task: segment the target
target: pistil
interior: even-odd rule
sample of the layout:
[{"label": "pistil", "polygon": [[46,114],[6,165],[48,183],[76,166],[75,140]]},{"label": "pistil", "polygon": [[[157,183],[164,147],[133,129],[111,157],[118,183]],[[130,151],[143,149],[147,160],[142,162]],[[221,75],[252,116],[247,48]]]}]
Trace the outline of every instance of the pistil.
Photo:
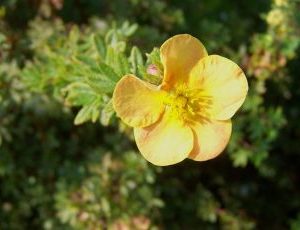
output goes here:
[{"label": "pistil", "polygon": [[211,98],[203,93],[203,91],[199,89],[194,89],[192,90],[182,86],[170,92],[169,91],[165,101],[166,109],[171,115],[185,122],[185,123],[189,123],[198,118],[202,118],[209,119],[209,110],[211,102]]}]

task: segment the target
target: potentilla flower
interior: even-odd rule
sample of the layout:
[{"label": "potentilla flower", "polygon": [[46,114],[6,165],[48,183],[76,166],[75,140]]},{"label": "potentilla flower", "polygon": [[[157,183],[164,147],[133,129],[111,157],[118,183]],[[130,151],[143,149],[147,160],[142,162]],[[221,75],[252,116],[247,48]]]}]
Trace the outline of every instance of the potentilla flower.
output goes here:
[{"label": "potentilla flower", "polygon": [[150,162],[156,165],[162,166],[175,164],[187,158],[197,161],[203,161],[211,159],[219,155],[225,148],[230,138],[232,127],[230,119],[244,102],[248,89],[247,80],[241,68],[229,59],[216,55],[208,55],[206,50],[200,41],[187,33],[170,38],[161,46],[160,51],[161,60],[164,68],[163,80],[159,86],[153,85],[140,79],[133,75],[126,75],[116,85],[113,96],[113,106],[118,116],[128,125],[134,127],[134,134],[137,146],[143,156]]},{"label": "potentilla flower", "polygon": [[275,5],[280,6],[280,7],[283,6],[287,6],[289,1],[287,0],[275,0]]},{"label": "potentilla flower", "polygon": [[266,19],[269,25],[276,26],[278,26],[282,24],[285,20],[285,16],[282,10],[280,9],[274,9],[270,11],[267,16]]}]

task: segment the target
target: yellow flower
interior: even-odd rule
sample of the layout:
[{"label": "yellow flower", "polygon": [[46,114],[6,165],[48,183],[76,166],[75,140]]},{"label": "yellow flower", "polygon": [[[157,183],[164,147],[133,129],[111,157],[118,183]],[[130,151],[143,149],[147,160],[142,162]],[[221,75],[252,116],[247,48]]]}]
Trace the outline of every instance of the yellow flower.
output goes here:
[{"label": "yellow flower", "polygon": [[277,9],[273,9],[275,10],[271,10],[268,14],[266,18],[266,22],[267,21],[269,25],[276,26],[277,26],[283,23],[285,19],[285,16],[283,12],[281,11],[283,10]]},{"label": "yellow flower", "polygon": [[148,83],[132,75],[125,75],[117,84],[113,96],[113,106],[118,116],[128,125],[134,127],[134,134],[137,145],[142,155],[150,162],[156,165],[162,166],[174,164],[188,158],[198,161],[204,161],[214,158],[223,151],[229,140],[232,128],[230,119],[244,102],[248,89],[248,85],[245,75],[238,65],[226,58],[216,55],[208,55],[206,50],[200,41],[190,35],[182,34],[168,39],[160,48],[161,61],[164,67],[164,74],[162,83],[159,87]]},{"label": "yellow flower", "polygon": [[279,7],[283,6],[287,6],[288,4],[288,0],[275,0],[275,5],[279,6]]}]

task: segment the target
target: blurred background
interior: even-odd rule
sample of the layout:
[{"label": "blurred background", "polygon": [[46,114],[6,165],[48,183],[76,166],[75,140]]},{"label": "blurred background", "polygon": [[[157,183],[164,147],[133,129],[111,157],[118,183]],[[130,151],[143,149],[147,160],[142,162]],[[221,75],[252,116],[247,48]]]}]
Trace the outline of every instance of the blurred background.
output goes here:
[{"label": "blurred background", "polygon": [[[259,0],[255,1],[207,0],[1,0],[0,7],[0,229],[6,230],[31,229],[99,229],[136,230],[157,229],[290,229],[295,230],[300,229],[300,153],[299,149],[300,133],[300,57],[300,0]],[[250,89],[245,104],[233,119],[233,133],[229,145],[224,153],[214,160],[199,163],[188,160],[176,165],[167,167],[156,167],[145,161],[138,152],[133,139],[131,130],[116,118],[109,104],[112,89],[100,83],[93,87],[93,78],[88,81],[93,91],[80,80],[87,70],[94,71],[93,65],[106,55],[105,63],[120,74],[130,71],[142,76],[148,64],[157,62],[155,47],[159,47],[164,40],[177,33],[188,33],[202,40],[210,54],[215,53],[232,59],[243,68],[248,78]]]}]

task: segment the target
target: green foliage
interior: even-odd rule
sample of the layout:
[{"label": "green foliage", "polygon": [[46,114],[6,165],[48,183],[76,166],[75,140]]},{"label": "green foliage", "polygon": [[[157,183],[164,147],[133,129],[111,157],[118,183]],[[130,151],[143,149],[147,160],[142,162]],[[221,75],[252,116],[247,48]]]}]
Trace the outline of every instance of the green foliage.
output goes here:
[{"label": "green foliage", "polygon": [[[109,105],[110,98],[114,89],[115,85],[119,79],[133,68],[137,68],[137,61],[140,61],[142,57],[137,60],[130,61],[126,54],[126,40],[138,27],[134,24],[130,26],[128,22],[124,22],[120,28],[113,28],[107,31],[99,31],[97,34],[88,32],[81,34],[78,28],[74,26],[66,36],[56,36],[56,34],[46,39],[45,43],[38,46],[37,57],[34,62],[29,62],[23,72],[24,80],[28,87],[34,91],[46,91],[59,98],[64,95],[66,104],[70,106],[81,106],[74,122],[76,125],[89,121],[95,122],[100,119],[107,123],[112,115]],[[33,26],[30,32],[33,37],[38,32]],[[137,48],[132,48],[133,52],[139,52]]]},{"label": "green foliage", "polygon": [[[55,207],[59,210],[58,217],[62,223],[66,223],[74,229],[101,229],[106,227],[111,228],[118,220],[122,220],[128,223],[131,218],[141,216],[150,216],[155,217],[155,212],[162,206],[162,202],[155,196],[154,192],[151,188],[155,181],[155,175],[153,169],[150,169],[146,162],[139,157],[136,153],[131,152],[127,152],[117,158],[115,153],[105,153],[100,155],[98,152],[103,152],[99,150],[89,156],[86,167],[82,163],[80,175],[82,178],[79,185],[77,180],[72,176],[70,178],[66,177],[62,177],[57,183],[57,192],[55,196]],[[72,175],[74,168],[66,168],[66,170],[71,170],[67,174]],[[111,155],[115,155],[114,159]]]},{"label": "green foliage", "polygon": [[[0,12],[0,229],[207,229],[266,229],[298,229],[300,208],[299,187],[299,167],[300,163],[298,142],[299,138],[299,64],[300,27],[299,0],[284,0],[251,2],[222,0],[204,1],[189,0],[185,1],[143,0],[89,1],[26,1],[4,0]],[[250,88],[248,97],[240,112],[234,117],[232,137],[225,153],[213,161],[199,163],[187,160],[178,165],[162,168],[152,166],[139,155],[133,141],[131,130],[115,118],[111,98],[115,85],[121,77],[127,74],[134,74],[154,84],[161,83],[163,71],[158,48],[167,37],[180,32],[193,34],[203,41],[209,53],[217,53],[233,59],[243,67],[249,80]]]}]

